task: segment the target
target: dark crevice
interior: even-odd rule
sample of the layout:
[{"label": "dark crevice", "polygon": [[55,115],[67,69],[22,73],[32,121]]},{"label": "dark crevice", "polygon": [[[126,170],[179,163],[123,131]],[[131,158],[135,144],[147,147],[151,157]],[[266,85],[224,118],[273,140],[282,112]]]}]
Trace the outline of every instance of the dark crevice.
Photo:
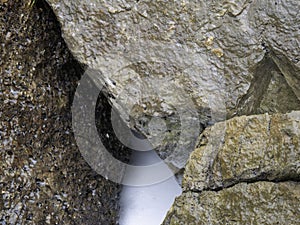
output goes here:
[{"label": "dark crevice", "polygon": [[264,58],[254,69],[254,77],[252,81],[249,89],[246,95],[245,95],[241,98],[237,107],[238,111],[237,112],[237,116],[244,115],[250,115],[257,114],[257,110],[259,107],[265,93],[268,87],[272,77],[272,75],[271,71],[274,70],[279,70],[277,66],[269,56],[267,53]]},{"label": "dark crevice", "polygon": [[193,192],[194,193],[200,193],[208,191],[217,192],[221,191],[225,189],[231,188],[241,183],[254,184],[252,183],[263,182],[277,183],[288,182],[300,182],[300,177],[296,178],[297,177],[293,177],[289,178],[285,177],[281,179],[273,179],[275,180],[269,179],[260,179],[256,177],[255,179],[248,179],[240,180],[236,182],[226,185],[222,186],[224,187],[209,188],[201,189],[203,190],[191,189],[183,190],[183,193]]},{"label": "dark crevice", "polygon": [[300,83],[299,71],[289,63],[289,60],[284,56],[278,53],[275,53],[272,48],[271,48],[264,43],[261,44],[265,48],[266,52],[265,56],[262,61],[257,64],[252,70],[254,75],[247,93],[242,97],[240,99],[236,108],[237,112],[229,117],[267,113],[286,113],[291,111],[300,109],[300,93],[299,89]]},{"label": "dark crevice", "polygon": [[300,100],[300,88],[299,90],[300,84],[300,74],[299,76],[300,71],[295,68],[289,61],[285,55],[275,53],[275,51],[272,51],[270,54],[270,58],[272,59],[279,69],[281,73],[282,73],[286,80],[286,81],[293,91],[296,96],[297,96],[298,100]]},{"label": "dark crevice", "polygon": [[[103,144],[108,152],[110,152],[113,157],[125,163],[128,163],[132,152],[132,150],[124,145],[119,139],[114,131],[112,124],[112,113],[115,109],[111,104],[107,95],[107,91],[103,89],[100,93],[97,100],[95,112],[96,124],[98,134]],[[114,123],[118,123],[118,127],[123,127],[127,126],[119,116]],[[117,112],[116,115],[120,115]]]}]

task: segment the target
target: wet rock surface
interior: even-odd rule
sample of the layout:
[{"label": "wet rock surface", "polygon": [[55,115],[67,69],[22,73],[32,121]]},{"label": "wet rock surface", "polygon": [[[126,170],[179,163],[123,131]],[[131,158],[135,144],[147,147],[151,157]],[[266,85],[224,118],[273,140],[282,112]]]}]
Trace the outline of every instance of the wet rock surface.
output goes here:
[{"label": "wet rock surface", "polygon": [[[193,146],[202,126],[238,115],[248,115],[267,112],[284,113],[294,109],[299,109],[299,72],[300,65],[299,26],[300,22],[297,14],[300,9],[300,2],[291,0],[275,2],[271,0],[261,1],[240,0],[220,1],[135,1],[131,0],[121,1],[90,1],[48,0],[62,26],[63,36],[75,57],[82,63],[100,71],[100,75],[94,79],[101,85],[105,84],[112,96],[111,101],[119,111],[124,121],[132,128],[144,134],[153,143],[162,158],[176,167],[182,168],[182,158],[186,157],[185,152]],[[182,109],[188,114],[198,127],[180,125],[183,115]],[[182,157],[172,157],[172,150],[180,145]],[[153,117],[161,119],[161,124],[150,123]],[[178,138],[185,136],[184,132],[196,135],[183,139]]]},{"label": "wet rock surface", "polygon": [[[106,180],[91,169],[80,154],[73,136],[71,125],[71,106],[74,93],[83,70],[82,66],[74,59],[60,35],[60,29],[57,21],[49,6],[42,1],[16,1],[0,1],[0,24],[1,28],[0,37],[1,43],[0,52],[1,56],[0,65],[0,157],[1,161],[0,172],[0,189],[1,193],[0,208],[0,224],[116,224],[118,217],[118,201],[120,186]],[[106,136],[106,130],[100,127],[99,131],[103,141],[116,157],[125,158],[115,149],[123,149]],[[110,107],[105,97],[100,96],[97,111],[99,116],[109,113]],[[105,120],[101,122],[108,127],[109,121]]]},{"label": "wet rock surface", "polygon": [[251,223],[258,224],[298,224],[300,220],[299,214],[300,210],[299,206],[300,190],[299,182],[300,178],[300,111],[294,111],[287,114],[262,115],[244,116],[234,118],[227,121],[218,123],[206,129],[200,136],[198,145],[187,163],[183,180],[184,194],[176,199],[165,220],[164,224],[188,224],[207,224],[221,224],[228,223],[247,224]]}]

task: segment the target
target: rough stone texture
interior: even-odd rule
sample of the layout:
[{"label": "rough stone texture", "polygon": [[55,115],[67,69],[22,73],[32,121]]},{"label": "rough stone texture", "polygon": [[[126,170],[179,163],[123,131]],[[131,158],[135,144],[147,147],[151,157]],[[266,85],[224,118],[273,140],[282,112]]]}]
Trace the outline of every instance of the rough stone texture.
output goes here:
[{"label": "rough stone texture", "polygon": [[206,129],[199,137],[199,141],[186,166],[183,181],[184,194],[176,199],[165,220],[164,224],[255,224],[298,224],[300,220],[299,214],[300,210],[299,200],[300,196],[300,111],[294,111],[288,114],[258,115],[236,117],[227,121],[218,123]]},{"label": "rough stone texture", "polygon": [[290,113],[284,114],[243,116],[234,118],[224,122],[217,123],[213,126],[208,128],[201,134],[199,143],[194,151],[191,155],[187,165],[183,182],[184,189],[193,190],[217,189],[229,186],[242,181],[251,181],[260,179],[267,180],[284,180],[291,179],[300,180],[300,111],[294,111]]},{"label": "rough stone texture", "polygon": [[[0,1],[0,41],[1,45],[0,50],[0,149],[0,190],[1,194],[0,207],[0,224],[116,224],[118,216],[118,194],[121,187],[108,181],[92,170],[81,156],[72,133],[71,124],[71,104],[77,83],[83,71],[78,62],[74,59],[60,35],[59,25],[49,6],[41,1],[32,1],[11,0],[7,1]],[[109,149],[123,149],[116,144],[115,139],[105,137],[106,132],[111,132],[104,129],[100,134]],[[106,99],[100,96],[98,112],[106,115],[109,111],[109,105]],[[102,121],[102,125],[108,125],[109,121]],[[121,153],[114,152],[117,157]]]},{"label": "rough stone texture", "polygon": [[273,72],[272,77],[266,92],[263,97],[260,103],[260,105],[257,111],[258,114],[266,112],[273,113],[283,112],[287,111],[287,112],[291,111],[296,108],[299,108],[294,106],[300,105],[300,101],[296,98],[295,97],[295,93],[290,89],[288,84],[284,78],[283,74],[277,71],[271,71]]},{"label": "rough stone texture", "polygon": [[300,184],[293,182],[283,182],[279,183],[265,182],[257,182],[255,183],[241,183],[229,188],[217,192],[213,191],[207,191],[200,193],[188,192],[183,194],[176,199],[175,203],[168,214],[163,224],[178,225],[211,224],[251,224],[255,225],[266,224],[287,224],[296,225],[300,223],[300,209],[299,205],[300,197]]},{"label": "rough stone texture", "polygon": [[[141,132],[149,138],[157,148],[163,158],[167,158],[176,145],[181,145],[182,153],[194,145],[197,135],[201,130],[201,126],[193,126],[196,122],[205,125],[236,115],[270,112],[278,112],[285,113],[293,109],[299,109],[300,61],[300,46],[299,42],[300,20],[298,13],[300,9],[300,2],[292,0],[266,1],[236,0],[207,1],[201,0],[184,1],[122,0],[107,1],[75,0],[48,0],[62,26],[63,35],[71,51],[79,61],[101,72],[95,79],[100,85],[105,84],[112,96],[111,101],[119,111],[123,119],[130,127]],[[183,113],[183,109],[195,122],[181,128],[180,121]],[[152,116],[163,119],[166,128],[161,130],[161,124],[150,124]],[[269,88],[277,78],[278,74],[282,74],[281,82],[275,90]],[[169,159],[175,166],[182,167],[183,165],[175,159]],[[290,99],[290,101],[275,102],[270,99],[271,94],[274,99]],[[196,135],[182,140],[178,136],[185,136],[188,132]],[[157,131],[151,134],[151,129]],[[155,137],[162,137],[158,141]],[[148,129],[148,125],[154,128]]]}]

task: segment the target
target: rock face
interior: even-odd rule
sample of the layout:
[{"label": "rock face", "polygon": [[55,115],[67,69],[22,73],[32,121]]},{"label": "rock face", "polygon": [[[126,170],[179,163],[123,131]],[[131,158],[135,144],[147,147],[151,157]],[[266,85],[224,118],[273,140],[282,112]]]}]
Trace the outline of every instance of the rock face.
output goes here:
[{"label": "rock face", "polygon": [[[181,159],[188,156],[188,149],[192,150],[196,139],[203,126],[238,115],[247,115],[266,112],[283,113],[300,108],[300,76],[300,58],[299,29],[300,19],[297,15],[300,9],[300,2],[292,0],[275,2],[271,0],[261,1],[239,0],[204,1],[200,0],[184,1],[159,1],[145,0],[141,1],[125,0],[104,1],[78,0],[47,0],[61,24],[64,38],[75,57],[81,62],[100,72],[94,79],[100,86],[105,84],[111,97],[111,102],[119,111],[124,121],[132,128],[144,134],[160,152],[161,157],[174,166],[180,168],[185,165]],[[183,156],[172,156],[172,152],[177,146]],[[159,123],[150,122],[153,117],[159,118]],[[190,118],[185,125],[180,124],[184,118]]]},{"label": "rock face", "polygon": [[298,224],[300,220],[300,210],[299,206],[300,192],[300,111],[294,111],[287,114],[261,115],[236,117],[225,122],[217,123],[213,126],[206,129],[201,135],[196,149],[191,155],[186,167],[183,182],[184,194],[176,199],[165,220],[164,224],[222,224],[229,223],[246,224],[250,223],[259,224]]},{"label": "rock face", "polygon": [[272,180],[274,181],[294,179],[300,179],[300,111],[293,111],[292,113],[286,114],[275,114],[271,116],[267,114],[254,116],[244,116],[232,119],[225,122],[218,123],[204,131],[200,137],[200,141],[195,150],[190,156],[190,160],[186,167],[186,172],[183,184],[186,189],[191,190],[196,190],[217,189],[227,187],[243,181],[248,182],[259,180]]},{"label": "rock face", "polygon": [[279,183],[265,182],[258,182],[254,183],[240,183],[230,188],[218,191],[206,191],[201,193],[189,192],[185,193],[178,198],[163,224],[181,225],[204,224],[290,224],[297,225],[300,221],[299,215],[300,211],[299,207],[300,195],[300,184],[293,182],[283,182]]},{"label": "rock face", "polygon": [[[16,0],[12,1],[0,1],[0,40],[1,44],[0,51],[1,56],[0,65],[0,157],[1,161],[0,172],[0,189],[1,193],[0,208],[0,224],[116,224],[118,213],[118,194],[120,190],[120,186],[107,181],[91,169],[82,157],[76,145],[71,128],[71,104],[77,83],[83,71],[78,62],[74,59],[60,35],[59,25],[49,6],[40,1],[24,1]],[[109,104],[102,95],[99,99],[99,112],[105,114],[109,112]],[[107,149],[123,149],[114,143],[114,139],[106,139]],[[108,131],[104,130],[100,135],[105,136]],[[109,122],[102,120],[104,124],[108,126]],[[117,157],[119,152],[114,152]]]},{"label": "rock face", "polygon": [[[204,127],[217,123],[204,131],[186,167],[183,183],[184,194],[176,200],[166,219],[165,224],[245,223],[270,224],[279,223],[300,224],[299,204],[300,156],[299,152],[300,126],[299,111],[286,113],[300,108],[300,28],[300,2],[292,0],[282,1],[223,0],[219,1],[159,1],[145,0],[141,1],[125,0],[103,1],[83,0],[47,0],[60,23],[64,39],[72,53],[81,63],[98,72],[91,74],[95,84],[104,91],[98,99],[96,113],[102,121],[96,121],[101,139],[113,156],[125,162],[128,154],[113,133],[110,118],[111,103],[118,110],[123,121],[131,128],[145,135],[168,163],[176,169],[182,168],[200,133]],[[1,105],[0,120],[0,156],[2,160],[0,171],[0,185],[2,197],[0,204],[0,223],[8,224],[115,224],[117,220],[119,186],[110,182],[93,172],[81,156],[72,133],[71,124],[71,105],[76,86],[83,72],[82,68],[70,53],[61,37],[54,15],[42,0],[13,1],[1,0],[0,5],[1,24],[0,99]],[[265,112],[282,114],[237,117],[225,122],[215,123],[235,116],[256,114]]]}]

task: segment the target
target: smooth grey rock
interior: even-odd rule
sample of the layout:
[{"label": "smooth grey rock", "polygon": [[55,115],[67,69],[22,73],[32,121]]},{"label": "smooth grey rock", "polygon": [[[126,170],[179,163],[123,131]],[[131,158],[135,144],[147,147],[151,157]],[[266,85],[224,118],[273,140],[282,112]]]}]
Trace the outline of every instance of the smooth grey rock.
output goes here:
[{"label": "smooth grey rock", "polygon": [[[81,62],[92,68],[100,71],[98,76],[94,77],[99,86],[105,85],[111,95],[111,102],[119,111],[124,121],[132,128],[142,133],[153,143],[163,158],[173,166],[180,168],[184,166],[184,162],[194,145],[202,126],[224,120],[228,117],[239,115],[267,112],[278,112],[285,113],[293,109],[299,109],[299,75],[300,61],[299,30],[300,19],[297,15],[300,9],[300,1],[252,1],[248,0],[212,1],[195,0],[189,1],[158,1],[146,0],[140,1],[126,0],[102,1],[80,0],[48,0],[62,26],[63,36],[75,57]],[[269,103],[268,93],[274,93],[269,88],[274,73],[283,75],[283,86],[286,90],[282,92],[276,92],[274,98],[289,96],[292,101],[275,104]],[[153,117],[161,119],[159,124],[150,124]],[[179,122],[186,116],[189,122],[182,126]],[[176,148],[182,155],[173,152]]]}]

